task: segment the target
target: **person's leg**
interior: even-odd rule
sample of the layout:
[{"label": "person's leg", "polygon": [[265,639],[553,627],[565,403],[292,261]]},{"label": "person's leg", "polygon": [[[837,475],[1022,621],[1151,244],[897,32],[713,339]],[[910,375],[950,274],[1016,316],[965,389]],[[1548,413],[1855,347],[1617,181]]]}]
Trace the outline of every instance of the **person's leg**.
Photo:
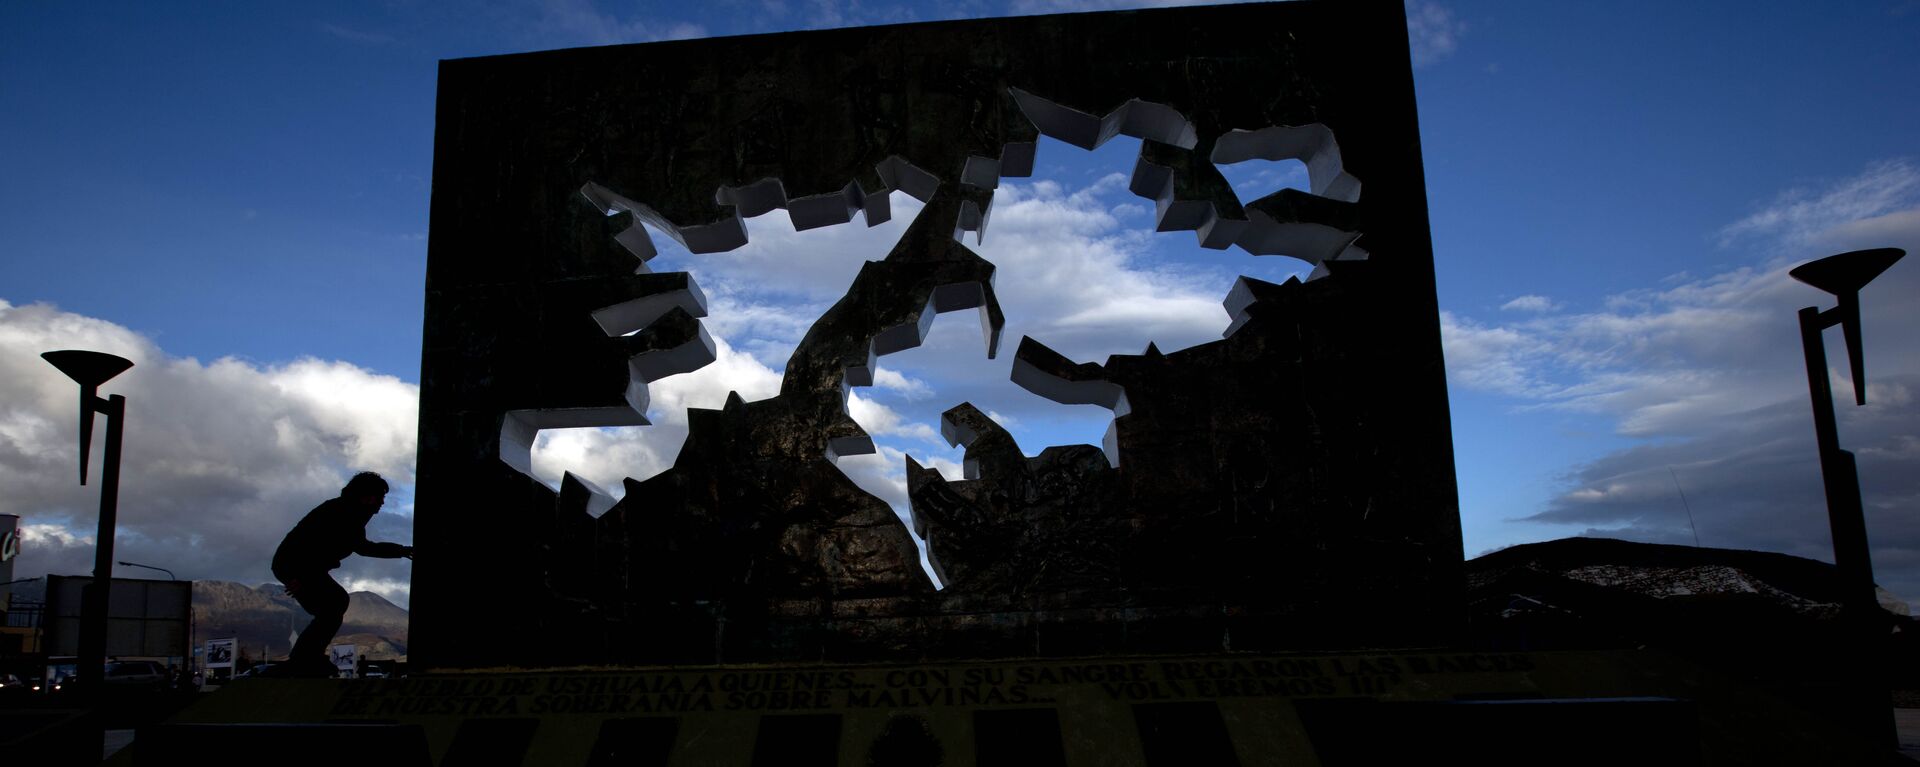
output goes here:
[{"label": "person's leg", "polygon": [[350,599],[344,589],[327,574],[322,573],[302,579],[295,600],[314,618],[300,634],[289,655],[289,662],[297,665],[327,663],[327,647],[341,626]]}]

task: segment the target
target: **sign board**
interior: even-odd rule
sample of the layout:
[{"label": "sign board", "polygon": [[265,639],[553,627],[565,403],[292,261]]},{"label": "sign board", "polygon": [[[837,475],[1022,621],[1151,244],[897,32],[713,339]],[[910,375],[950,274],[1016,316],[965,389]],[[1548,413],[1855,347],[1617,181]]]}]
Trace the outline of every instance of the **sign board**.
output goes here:
[{"label": "sign board", "polygon": [[[19,516],[0,513],[0,583],[5,583],[13,580],[13,561],[19,553],[20,541]],[[0,586],[0,614],[10,609],[11,586]]]},{"label": "sign board", "polygon": [[210,640],[206,643],[206,658],[205,667],[210,670],[223,668],[230,671],[234,667],[237,653],[237,638],[225,638]]},{"label": "sign board", "polygon": [[0,576],[6,576],[10,581],[11,567],[11,561],[18,556],[20,545],[20,533],[18,527],[19,516],[14,515],[0,514],[0,565],[5,565],[7,569],[0,571]]},{"label": "sign board", "polygon": [[205,684],[219,684],[231,679],[235,671],[238,652],[237,638],[212,639],[205,643],[204,680]]},{"label": "sign board", "polygon": [[355,678],[358,667],[358,663],[361,655],[358,646],[351,644],[334,644],[329,647],[328,658],[337,670],[340,677],[350,679]]},{"label": "sign board", "polygon": [[[189,651],[192,590],[191,581],[151,580],[114,578],[109,596],[106,645],[107,656],[150,657],[186,657]],[[50,655],[78,655],[83,589],[94,580],[90,577],[49,575],[47,579],[44,646]]]}]

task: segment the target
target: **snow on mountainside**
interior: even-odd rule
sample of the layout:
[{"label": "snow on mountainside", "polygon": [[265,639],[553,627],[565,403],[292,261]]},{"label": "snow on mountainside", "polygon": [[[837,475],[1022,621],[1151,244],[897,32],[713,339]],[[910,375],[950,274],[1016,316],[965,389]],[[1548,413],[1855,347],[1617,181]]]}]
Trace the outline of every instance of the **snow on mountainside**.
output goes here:
[{"label": "snow on mountainside", "polygon": [[[1511,547],[1471,560],[1467,566],[1469,590],[1482,590],[1501,580],[1510,580],[1523,574],[1557,578],[1629,594],[1660,599],[1745,598],[1811,618],[1827,618],[1839,613],[1841,594],[1837,571],[1831,564],[1778,553],[1640,543],[1602,538],[1570,538]],[[1911,615],[1909,606],[1881,588],[1878,593],[1882,607],[1897,615]]]}]

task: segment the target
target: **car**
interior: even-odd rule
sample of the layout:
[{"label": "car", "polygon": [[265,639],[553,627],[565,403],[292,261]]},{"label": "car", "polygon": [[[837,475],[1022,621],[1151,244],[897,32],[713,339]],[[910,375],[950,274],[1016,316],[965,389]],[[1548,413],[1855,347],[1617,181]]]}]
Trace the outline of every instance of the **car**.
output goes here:
[{"label": "car", "polygon": [[117,660],[106,663],[103,681],[106,685],[125,688],[136,688],[141,687],[158,689],[166,686],[169,679],[167,671],[159,662],[148,660]]}]

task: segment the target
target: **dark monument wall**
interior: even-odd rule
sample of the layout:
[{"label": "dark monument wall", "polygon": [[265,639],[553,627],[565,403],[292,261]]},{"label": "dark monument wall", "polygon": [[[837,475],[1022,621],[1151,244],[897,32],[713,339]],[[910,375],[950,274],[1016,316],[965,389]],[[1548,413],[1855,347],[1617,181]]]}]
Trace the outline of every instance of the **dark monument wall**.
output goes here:
[{"label": "dark monument wall", "polygon": [[[1426,209],[1404,21],[1399,3],[1308,2],[940,23],[574,50],[442,62],[423,366],[412,651],[425,667],[858,660],[1426,646],[1451,643],[1460,630],[1460,539]],[[1061,358],[1036,338],[1001,344],[992,268],[955,235],[986,229],[998,177],[1027,175],[1039,132],[1086,147],[1119,133],[1146,138],[1132,188],[1157,200],[1162,230],[1193,229],[1206,245],[1319,261],[1322,278],[1279,286],[1244,279],[1225,300],[1237,320],[1227,339],[1189,349],[1113,357],[1101,365]],[[645,221],[703,253],[734,247],[743,234],[737,217],[785,206],[801,227],[884,219],[893,188],[929,201],[892,253],[878,253],[797,348],[777,398],[690,413],[690,438],[670,471],[628,487],[617,505],[570,477],[558,494],[521,472],[538,428],[644,424],[645,383],[710,362],[701,291],[685,273],[648,273]],[[874,356],[915,346],[932,312],[978,310],[992,351],[1015,354],[1018,383],[1059,401],[1102,402],[1117,411],[1111,447],[1057,446],[1029,459],[971,406],[953,402],[947,433],[968,446],[969,479],[950,482],[910,464],[914,517],[950,586],[935,592],[894,514],[831,467],[828,456],[872,449],[844,409],[844,387],[870,384]],[[1317,194],[1286,192],[1242,204],[1208,160],[1303,158]],[[532,616],[540,625],[520,645],[480,640]]]}]

